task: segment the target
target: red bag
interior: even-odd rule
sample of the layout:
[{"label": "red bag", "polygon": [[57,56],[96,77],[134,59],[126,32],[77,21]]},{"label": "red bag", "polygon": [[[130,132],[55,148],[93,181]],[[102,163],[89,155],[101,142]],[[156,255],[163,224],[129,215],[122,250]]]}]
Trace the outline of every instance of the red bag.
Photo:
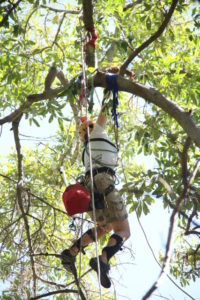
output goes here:
[{"label": "red bag", "polygon": [[89,207],[90,199],[90,195],[87,189],[78,183],[77,183],[67,187],[64,192],[62,197],[65,208],[68,215],[71,216],[80,213],[87,212]]}]

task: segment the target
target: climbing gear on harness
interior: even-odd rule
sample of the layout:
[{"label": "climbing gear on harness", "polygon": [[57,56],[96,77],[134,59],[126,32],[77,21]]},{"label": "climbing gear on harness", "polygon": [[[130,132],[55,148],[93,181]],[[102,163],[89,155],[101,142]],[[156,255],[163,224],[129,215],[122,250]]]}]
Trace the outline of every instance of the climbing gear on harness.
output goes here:
[{"label": "climbing gear on harness", "polygon": [[[108,167],[99,167],[101,168],[93,169],[92,172],[94,178],[98,173],[105,173],[103,172],[107,173],[112,176],[115,176],[115,171],[112,169]],[[91,170],[87,171],[85,175],[87,176],[85,177],[90,176],[90,171]]]},{"label": "climbing gear on harness", "polygon": [[[102,194],[95,192],[94,193],[94,199],[95,205],[95,209],[104,209],[104,196]],[[92,205],[92,201],[90,201],[88,209],[88,211],[92,211],[93,210]]]},{"label": "climbing gear on harness", "polygon": [[70,273],[74,274],[75,270],[75,265],[76,257],[72,255],[71,254],[69,250],[67,249],[65,249],[65,250],[61,252],[61,262],[64,268]]},{"label": "climbing gear on harness", "polygon": [[113,95],[113,103],[112,114],[112,118],[114,119],[116,127],[118,128],[119,127],[118,122],[118,118],[117,107],[119,103],[118,98],[118,90],[117,77],[119,77],[115,74],[107,74],[106,77],[106,90],[108,91],[112,91]]},{"label": "climbing gear on harness", "polygon": [[82,123],[79,129],[79,135],[82,141],[85,141],[87,137],[87,127],[89,127],[90,131],[91,132],[94,127],[95,122],[92,120],[87,121],[87,119],[83,120],[85,119],[83,119]]},{"label": "climbing gear on harness", "polygon": [[112,238],[116,240],[116,244],[112,246],[108,246],[103,248],[102,251],[102,252],[105,251],[107,256],[107,258],[108,262],[110,258],[116,254],[114,253],[117,253],[120,249],[121,251],[122,244],[123,246],[123,240],[119,235],[115,234],[114,234],[110,236],[110,240]]},{"label": "climbing gear on harness", "polygon": [[89,205],[90,201],[90,194],[86,188],[80,184],[79,183],[75,183],[75,184],[68,186],[65,190],[62,197],[65,208],[68,215],[71,216],[80,213],[87,212],[88,210]]},{"label": "climbing gear on harness", "polygon": [[[110,288],[111,284],[111,282],[108,276],[109,271],[110,269],[110,265],[105,263],[101,260],[101,256],[99,256],[100,270],[100,279],[101,285],[105,288]],[[98,270],[97,257],[93,257],[95,258],[91,258],[89,264],[93,270],[97,272],[98,274]]]}]

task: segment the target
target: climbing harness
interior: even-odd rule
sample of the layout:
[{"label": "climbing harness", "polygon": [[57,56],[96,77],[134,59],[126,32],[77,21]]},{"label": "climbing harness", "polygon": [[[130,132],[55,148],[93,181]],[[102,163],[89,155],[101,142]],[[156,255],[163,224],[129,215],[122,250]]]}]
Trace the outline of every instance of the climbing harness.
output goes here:
[{"label": "climbing harness", "polygon": [[[112,148],[112,150],[110,149],[105,149],[104,147],[100,148],[92,148],[92,152],[96,152],[99,151],[104,152],[102,153],[108,152],[113,154],[113,160],[115,160],[115,155],[117,158],[117,153],[118,153],[116,145],[110,141],[106,139],[102,138],[90,138],[88,143],[88,139],[86,140],[84,144],[84,148],[82,154],[82,162],[84,166],[85,164],[85,155],[86,153],[89,157],[88,146],[88,144],[92,142],[97,142],[97,141],[109,144]],[[117,165],[117,163],[107,162],[100,160],[97,158],[92,156],[92,161],[97,164],[101,166],[112,166],[114,169]]]},{"label": "climbing harness", "polygon": [[[90,66],[91,66],[90,56],[90,52],[89,52],[91,47],[93,48],[92,51],[94,51],[96,47],[96,42],[97,36],[94,29],[90,29],[86,36],[88,39],[85,45],[82,44],[81,59],[82,57],[82,74],[81,89],[81,93],[80,104],[84,102],[86,110],[86,116],[87,118],[88,108],[87,90],[86,81],[86,73],[85,66],[86,64]],[[92,209],[94,225],[94,231],[96,250],[96,256],[98,256],[98,245],[97,230],[96,221],[95,208],[94,189],[94,185],[92,171],[92,159],[91,148],[89,144],[89,151],[90,169],[91,191],[91,195]],[[102,300],[101,286],[100,281],[100,265],[99,260],[97,261],[98,267],[98,280],[99,288],[100,300]],[[87,126],[87,132],[88,139],[90,136],[90,130],[88,124],[88,122],[86,122]],[[81,112],[82,114],[82,107],[80,107]],[[81,37],[81,41],[83,41],[82,36]],[[91,110],[91,105],[90,107],[90,112]],[[79,273],[79,277],[80,279],[80,275]],[[92,99],[91,103],[93,99],[92,97]],[[81,257],[81,252],[80,255]]]}]

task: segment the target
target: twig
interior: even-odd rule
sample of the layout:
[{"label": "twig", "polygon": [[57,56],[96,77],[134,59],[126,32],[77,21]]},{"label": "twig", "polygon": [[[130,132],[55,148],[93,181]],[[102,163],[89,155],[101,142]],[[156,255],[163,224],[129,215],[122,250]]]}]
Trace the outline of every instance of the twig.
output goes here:
[{"label": "twig", "polygon": [[191,142],[192,142],[190,137],[187,137],[187,138],[184,145],[183,150],[181,154],[181,159],[182,171],[182,175],[183,185],[186,186],[187,184],[188,169],[187,168],[187,161],[188,151],[191,144]]},{"label": "twig", "polygon": [[[13,122],[12,125],[13,130],[17,154],[18,164],[18,174],[17,193],[17,199],[18,203],[24,223],[27,237],[28,241],[29,252],[32,253],[33,251],[29,225],[28,220],[26,214],[24,210],[23,201],[23,197],[22,195],[24,182],[23,179],[23,168],[22,159],[23,157],[21,153],[21,147],[19,137],[19,133],[18,128],[19,130],[19,124],[22,117],[22,113],[18,119]],[[30,256],[31,264],[33,275],[33,286],[34,296],[36,293],[36,283],[37,279],[36,277],[35,266],[33,257]]]},{"label": "twig", "polygon": [[73,293],[78,294],[78,291],[77,290],[67,289],[63,289],[65,290],[60,290],[54,291],[44,294],[34,297],[31,297],[30,300],[35,300],[40,299],[44,297],[50,296],[53,295],[66,293],[65,294]]},{"label": "twig", "polygon": [[64,19],[66,15],[66,13],[64,12],[59,24],[56,34],[54,40],[52,44],[52,48],[55,43],[56,43],[57,39],[58,36],[61,29],[61,27],[63,23]]},{"label": "twig", "polygon": [[59,9],[51,7],[44,5],[40,5],[40,7],[47,9],[54,12],[69,14],[74,14],[76,15],[80,14],[80,11],[76,10],[71,10]]},{"label": "twig", "polygon": [[9,17],[13,10],[15,10],[22,0],[19,0],[15,3],[14,3],[7,13],[3,18],[1,22],[0,23],[0,27],[4,26],[4,25],[7,21]]},{"label": "twig", "polygon": [[[172,200],[175,200],[176,195],[175,194],[168,183],[167,183],[165,179],[160,176],[159,175],[158,180],[165,188]],[[178,213],[184,217],[188,220],[189,220],[189,218],[187,214],[180,209],[179,209]],[[163,200],[167,203],[173,210],[175,207],[175,206],[172,202],[167,199]],[[191,223],[196,226],[200,226],[200,224],[199,224],[196,222],[192,220],[191,219]]]},{"label": "twig", "polygon": [[[159,266],[160,268],[161,266],[159,262],[156,257],[154,252],[147,237],[146,233],[143,227],[137,214],[136,214],[138,222],[144,235],[145,239],[150,250],[154,258],[154,259]],[[195,300],[195,299],[180,287],[167,273],[167,278],[181,291],[190,298],[190,299]]]},{"label": "twig", "polygon": [[132,3],[127,4],[123,9],[123,11],[127,11],[127,10],[132,8],[141,3],[142,3],[142,0],[138,0]]},{"label": "twig", "polygon": [[157,31],[148,39],[140,46],[133,51],[130,55],[125,61],[122,65],[120,69],[120,75],[123,75],[128,66],[136,56],[146,48],[152,43],[163,33],[169,22],[173,14],[175,9],[178,2],[178,0],[173,0],[170,8],[168,13],[167,13],[163,22]]},{"label": "twig", "polygon": [[47,253],[40,252],[42,253],[31,253],[32,258],[33,257],[38,256],[51,256],[59,258],[63,257],[59,254],[55,253],[51,253],[45,252]]},{"label": "twig", "polygon": [[167,245],[166,246],[165,255],[161,272],[157,280],[147,292],[143,298],[142,299],[142,300],[146,300],[149,299],[152,294],[159,286],[167,274],[167,270],[169,265],[170,259],[170,254],[172,241],[172,237],[175,221],[176,214],[177,214],[181,203],[184,199],[190,187],[190,185],[194,179],[198,170],[199,164],[200,166],[200,161],[198,161],[195,166],[193,173],[191,175],[187,184],[187,186],[185,186],[179,198],[177,199],[175,208],[174,209],[170,218],[170,225],[168,233]]}]

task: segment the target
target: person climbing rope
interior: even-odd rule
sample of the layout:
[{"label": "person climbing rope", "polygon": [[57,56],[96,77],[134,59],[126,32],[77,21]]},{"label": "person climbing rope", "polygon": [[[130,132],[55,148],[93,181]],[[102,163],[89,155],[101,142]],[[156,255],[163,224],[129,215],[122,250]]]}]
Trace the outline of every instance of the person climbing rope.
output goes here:
[{"label": "person climbing rope", "polygon": [[[110,288],[111,284],[109,273],[110,268],[109,261],[121,248],[123,244],[130,236],[130,231],[127,212],[123,200],[115,186],[115,169],[117,165],[117,148],[110,140],[105,130],[107,118],[105,111],[105,106],[103,106],[96,122],[92,121],[83,120],[79,132],[80,138],[84,145],[84,148],[82,156],[83,163],[86,171],[84,180],[84,184],[90,193],[94,192],[95,204],[96,233],[97,239],[112,231],[113,232],[108,241],[107,246],[102,249],[102,253],[99,257],[100,275],[100,279],[101,285],[105,288]],[[75,266],[76,256],[80,251],[85,253],[85,249],[90,243],[95,242],[95,227],[85,232],[69,249],[65,249],[61,254],[61,260],[62,264],[67,271],[73,273]],[[89,264],[94,271],[98,272],[98,258],[94,257],[90,259]],[[90,176],[91,164],[89,154],[89,144],[90,142],[92,157],[92,181]],[[88,213],[90,217],[94,220],[94,216],[91,209]]]}]

